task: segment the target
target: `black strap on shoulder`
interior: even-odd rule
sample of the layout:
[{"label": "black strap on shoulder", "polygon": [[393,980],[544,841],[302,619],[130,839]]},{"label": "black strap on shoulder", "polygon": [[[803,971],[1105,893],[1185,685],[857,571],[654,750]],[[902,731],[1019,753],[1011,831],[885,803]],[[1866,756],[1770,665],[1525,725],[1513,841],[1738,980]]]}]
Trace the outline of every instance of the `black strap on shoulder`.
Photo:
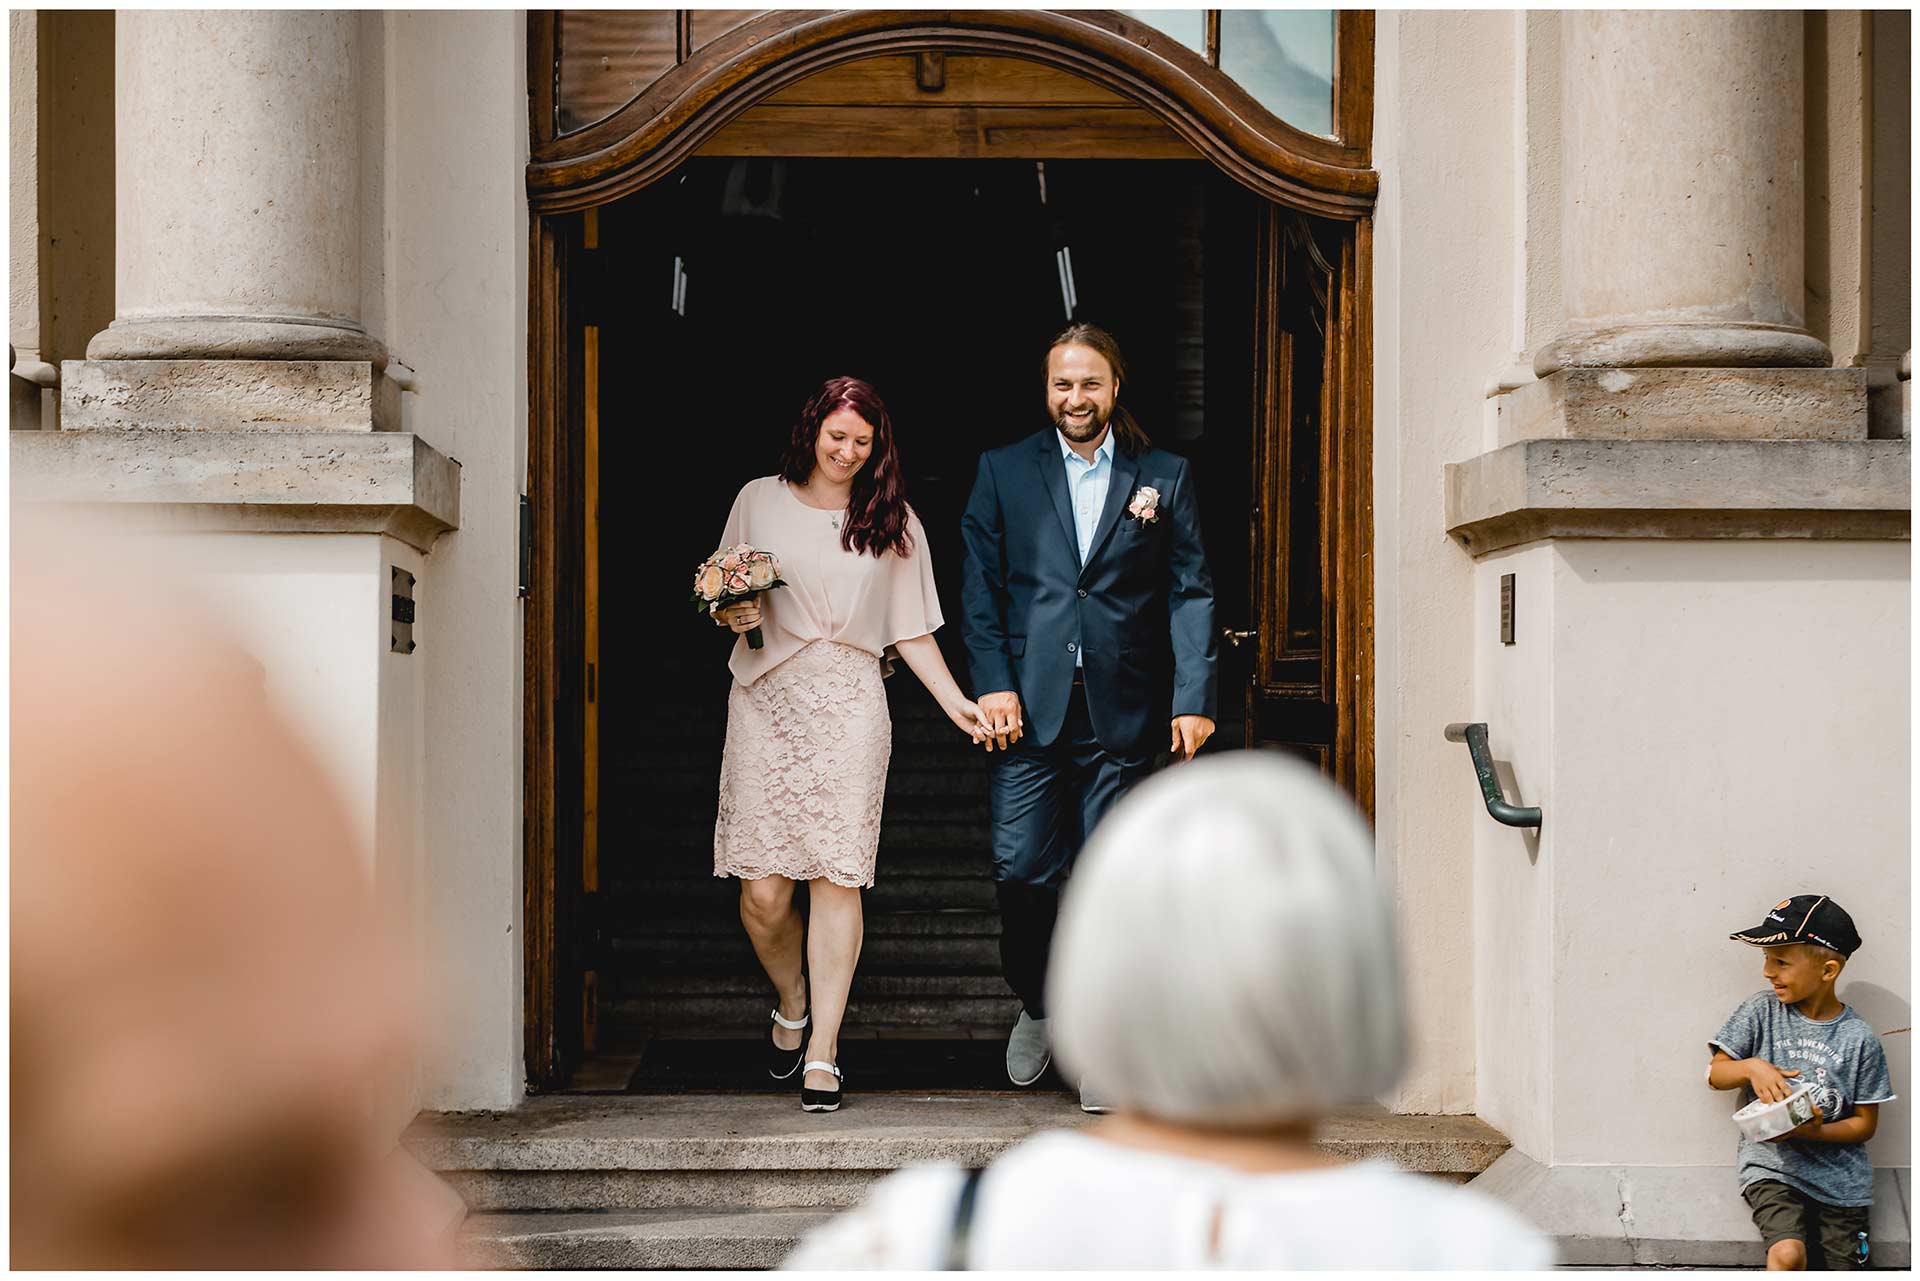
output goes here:
[{"label": "black strap on shoulder", "polygon": [[945,1258],[942,1265],[942,1271],[968,1271],[966,1258],[978,1188],[984,1170],[976,1168],[965,1171],[964,1181],[956,1204],[948,1238]]}]

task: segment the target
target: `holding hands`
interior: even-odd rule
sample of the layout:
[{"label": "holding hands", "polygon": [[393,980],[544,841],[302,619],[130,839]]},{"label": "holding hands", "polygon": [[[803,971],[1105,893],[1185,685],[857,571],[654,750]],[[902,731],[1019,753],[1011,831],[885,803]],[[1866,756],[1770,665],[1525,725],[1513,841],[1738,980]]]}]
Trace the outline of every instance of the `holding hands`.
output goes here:
[{"label": "holding hands", "polygon": [[976,744],[987,741],[988,728],[982,709],[972,701],[959,696],[951,705],[943,707],[952,722]]},{"label": "holding hands", "polygon": [[1023,715],[1019,695],[1012,691],[999,691],[983,695],[979,701],[979,710],[986,733],[982,740],[988,752],[992,752],[996,746],[1003,752],[1019,740],[1023,732]]}]

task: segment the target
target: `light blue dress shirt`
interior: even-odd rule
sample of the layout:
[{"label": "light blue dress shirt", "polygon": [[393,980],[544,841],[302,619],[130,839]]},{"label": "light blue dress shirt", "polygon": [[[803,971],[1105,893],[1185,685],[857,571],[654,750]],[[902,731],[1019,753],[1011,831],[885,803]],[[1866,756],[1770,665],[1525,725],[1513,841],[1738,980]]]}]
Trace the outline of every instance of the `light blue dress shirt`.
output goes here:
[{"label": "light blue dress shirt", "polygon": [[[1063,434],[1057,432],[1066,469],[1069,494],[1073,509],[1080,563],[1085,565],[1097,525],[1105,505],[1112,476],[1113,432],[1109,429],[1090,463],[1074,450]],[[1075,668],[1083,667],[1082,649],[1076,637],[1075,648]]]}]

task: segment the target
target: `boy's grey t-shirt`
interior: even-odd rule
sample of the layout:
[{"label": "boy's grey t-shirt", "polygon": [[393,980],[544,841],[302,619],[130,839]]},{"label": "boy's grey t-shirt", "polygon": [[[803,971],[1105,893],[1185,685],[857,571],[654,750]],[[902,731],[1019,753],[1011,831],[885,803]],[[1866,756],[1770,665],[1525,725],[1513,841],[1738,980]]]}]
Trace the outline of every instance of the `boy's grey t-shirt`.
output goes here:
[{"label": "boy's grey t-shirt", "polygon": [[[1821,1023],[1804,1017],[1767,990],[1751,996],[1734,1011],[1710,1045],[1737,1059],[1759,1057],[1783,1071],[1798,1070],[1793,1082],[1813,1082],[1813,1098],[1828,1123],[1849,1117],[1858,1105],[1884,1103],[1894,1098],[1884,1053],[1875,1032],[1848,1006],[1838,1017]],[[1783,1182],[1828,1205],[1865,1206],[1872,1204],[1873,1170],[1864,1144],[1814,1142],[1797,1140],[1755,1141],[1741,1135],[1738,1148],[1738,1176],[1741,1189],[1766,1178]],[[1750,1086],[1740,1088],[1742,1107],[1756,1098]]]}]

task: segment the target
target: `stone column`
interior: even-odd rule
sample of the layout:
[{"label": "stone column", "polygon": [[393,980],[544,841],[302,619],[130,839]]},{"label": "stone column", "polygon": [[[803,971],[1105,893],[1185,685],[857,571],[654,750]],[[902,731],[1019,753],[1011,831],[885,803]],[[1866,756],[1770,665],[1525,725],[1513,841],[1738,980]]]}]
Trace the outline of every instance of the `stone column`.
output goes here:
[{"label": "stone column", "polygon": [[43,390],[53,370],[42,362],[39,190],[39,117],[38,12],[14,9],[9,15],[10,117],[10,227],[9,426],[16,431],[41,427]]},{"label": "stone column", "polygon": [[383,372],[388,356],[361,322],[362,244],[383,231],[368,224],[361,198],[360,12],[126,10],[115,24],[115,317],[87,345],[87,359],[61,362],[59,432],[13,433],[11,453],[16,501],[115,506],[158,529],[387,534],[423,551],[458,519],[459,465],[403,430],[399,386]]},{"label": "stone column", "polygon": [[1538,375],[1569,368],[1826,366],[1829,348],[1805,330],[1805,196],[1804,15],[1797,10],[1757,11],[1572,11],[1563,18],[1564,266],[1565,327],[1534,356]]},{"label": "stone column", "polygon": [[126,11],[119,15],[116,42],[117,217],[116,319],[88,345],[89,360],[216,360],[353,361],[384,365],[385,351],[362,326],[358,52],[360,15],[350,11]]}]

